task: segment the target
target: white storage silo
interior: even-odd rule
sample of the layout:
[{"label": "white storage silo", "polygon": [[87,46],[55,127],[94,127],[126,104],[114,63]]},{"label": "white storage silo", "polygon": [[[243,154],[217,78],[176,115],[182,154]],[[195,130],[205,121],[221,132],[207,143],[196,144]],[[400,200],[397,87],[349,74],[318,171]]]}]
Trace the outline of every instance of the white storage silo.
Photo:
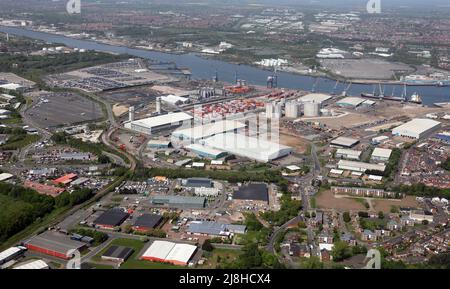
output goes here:
[{"label": "white storage silo", "polygon": [[320,115],[320,103],[318,102],[312,101],[310,102],[305,102],[304,105],[304,116],[307,117],[316,117]]}]

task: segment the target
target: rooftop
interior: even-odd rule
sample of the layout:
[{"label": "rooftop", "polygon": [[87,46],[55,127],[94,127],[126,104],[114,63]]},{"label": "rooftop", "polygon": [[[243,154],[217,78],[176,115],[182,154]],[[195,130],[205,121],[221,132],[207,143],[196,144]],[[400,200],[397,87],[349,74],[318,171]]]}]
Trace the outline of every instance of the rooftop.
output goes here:
[{"label": "rooftop", "polygon": [[440,122],[434,120],[428,119],[421,119],[417,118],[395,128],[394,127],[393,133],[395,134],[398,132],[406,131],[420,134],[441,124]]},{"label": "rooftop", "polygon": [[182,137],[186,139],[190,139],[195,140],[200,139],[222,133],[227,132],[233,131],[236,129],[241,129],[246,127],[246,125],[237,121],[227,120],[219,121],[214,123],[210,123],[202,125],[198,125],[193,127],[183,128],[177,130],[172,133],[173,136],[178,137]]},{"label": "rooftop", "polygon": [[223,235],[227,236],[231,233],[243,233],[247,230],[245,225],[237,225],[227,224],[209,221],[203,222],[191,222],[187,231],[192,233],[205,234],[219,236]]},{"label": "rooftop", "polygon": [[99,217],[94,221],[94,223],[99,225],[114,226],[112,227],[118,226],[127,219],[129,215],[121,209],[119,208],[112,208],[105,212]]},{"label": "rooftop", "polygon": [[134,226],[149,228],[154,228],[159,224],[160,224],[163,218],[162,217],[162,216],[154,214],[144,214],[141,216],[137,217],[135,221]]},{"label": "rooftop", "polygon": [[359,143],[359,140],[357,139],[346,137],[339,137],[331,141],[331,144],[334,145],[342,146],[347,147],[351,147]]},{"label": "rooftop", "polygon": [[267,185],[265,184],[251,184],[244,186],[240,187],[237,191],[234,192],[233,197],[234,199],[249,200],[253,200],[269,202],[268,191]]},{"label": "rooftop", "polygon": [[130,123],[137,125],[145,127],[157,127],[165,125],[174,124],[184,121],[190,120],[194,117],[186,113],[182,112],[178,112],[176,113],[171,113],[143,119],[133,121],[133,122]]},{"label": "rooftop", "polygon": [[51,231],[46,231],[39,235],[33,237],[24,243],[26,246],[31,245],[35,247],[41,248],[66,255],[70,250],[75,249],[79,249],[85,246],[86,244],[78,241],[72,240],[66,235],[57,232]]},{"label": "rooftop", "polygon": [[389,159],[392,152],[392,150],[391,149],[379,148],[377,146],[372,153],[372,157],[376,157]]},{"label": "rooftop", "polygon": [[332,96],[327,94],[313,93],[309,94],[308,94],[300,98],[300,101],[303,102],[309,102],[314,101],[319,102],[323,102],[332,98]]}]

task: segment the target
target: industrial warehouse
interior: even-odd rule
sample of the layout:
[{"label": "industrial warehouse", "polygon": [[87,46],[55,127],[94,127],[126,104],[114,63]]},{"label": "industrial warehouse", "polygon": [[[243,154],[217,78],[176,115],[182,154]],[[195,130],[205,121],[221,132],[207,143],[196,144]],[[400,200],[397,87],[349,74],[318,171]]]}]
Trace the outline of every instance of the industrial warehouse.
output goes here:
[{"label": "industrial warehouse", "polygon": [[333,140],[332,140],[330,145],[333,147],[347,148],[351,148],[358,144],[359,142],[359,140],[347,137],[339,137]]},{"label": "industrial warehouse", "polygon": [[429,119],[414,119],[402,125],[397,127],[392,130],[392,134],[395,136],[400,136],[415,139],[421,139],[426,135],[436,130],[440,127],[441,123],[437,121]]},{"label": "industrial warehouse", "polygon": [[229,237],[235,234],[246,234],[246,225],[240,225],[226,224],[210,221],[193,221],[188,225],[187,234],[201,235],[217,237]]},{"label": "industrial warehouse", "polygon": [[239,188],[238,190],[234,192],[233,197],[234,200],[241,201],[250,201],[261,202],[265,204],[269,203],[268,189],[266,184],[249,184]]},{"label": "industrial warehouse", "polygon": [[119,263],[122,263],[126,261],[134,252],[133,248],[129,248],[121,246],[111,246],[102,254],[101,258],[104,260],[111,261]]},{"label": "industrial warehouse", "polygon": [[160,225],[163,220],[163,217],[159,215],[153,214],[143,214],[136,219],[133,225],[133,230],[143,232],[148,231],[155,228],[159,225]]},{"label": "industrial warehouse", "polygon": [[174,137],[184,141],[191,142],[196,142],[202,139],[223,133],[233,132],[237,133],[247,126],[241,122],[229,120],[223,120],[225,121],[220,121],[192,127],[178,129],[172,133],[172,137]]},{"label": "industrial warehouse", "polygon": [[255,160],[261,162],[267,162],[292,154],[293,148],[269,141],[239,134],[230,133],[226,133],[213,136],[204,140],[203,143],[207,146],[239,156]]},{"label": "industrial warehouse", "polygon": [[172,208],[188,208],[201,209],[205,207],[206,203],[206,198],[202,197],[179,196],[163,195],[158,196],[153,196],[149,199],[151,204],[157,206],[164,206]]},{"label": "industrial warehouse", "polygon": [[24,245],[27,249],[35,251],[46,254],[52,256],[67,260],[71,258],[69,254],[71,251],[76,250],[82,251],[86,247],[86,243],[80,242],[75,240],[71,240],[68,236],[57,232],[51,231],[47,231],[43,233],[32,238],[24,243]]},{"label": "industrial warehouse", "polygon": [[129,122],[125,123],[125,128],[130,129],[143,134],[151,135],[156,132],[162,131],[163,130],[177,127],[181,125],[185,122],[189,123],[193,118],[192,116],[186,113],[182,112],[175,113],[171,113],[143,119],[137,120],[132,120]]},{"label": "industrial warehouse", "polygon": [[112,208],[105,212],[99,217],[94,221],[95,226],[106,229],[113,229],[118,226],[119,226],[128,218],[129,214],[126,212],[119,208]]},{"label": "industrial warehouse", "polygon": [[214,159],[218,159],[223,157],[227,155],[227,153],[223,151],[212,148],[198,144],[192,144],[185,147],[185,148],[191,151],[201,157],[204,158]]},{"label": "industrial warehouse", "polygon": [[141,259],[150,261],[159,262],[171,263],[175,265],[179,265],[184,266],[188,264],[190,260],[197,250],[197,247],[193,245],[177,243],[155,240],[150,246],[144,253],[141,257]]},{"label": "industrial warehouse", "polygon": [[338,164],[338,168],[342,170],[347,170],[359,172],[363,173],[370,170],[375,171],[384,172],[386,168],[386,166],[381,164],[374,164],[361,162],[342,160],[340,160]]}]

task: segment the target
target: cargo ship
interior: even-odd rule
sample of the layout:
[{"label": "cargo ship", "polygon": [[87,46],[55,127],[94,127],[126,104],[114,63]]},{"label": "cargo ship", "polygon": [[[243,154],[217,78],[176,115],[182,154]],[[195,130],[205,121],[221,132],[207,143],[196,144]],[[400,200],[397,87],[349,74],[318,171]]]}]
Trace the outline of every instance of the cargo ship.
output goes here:
[{"label": "cargo ship", "polygon": [[406,83],[404,86],[404,90],[401,97],[393,96],[395,95],[387,96],[385,95],[383,90],[381,88],[381,84],[380,87],[380,93],[375,93],[375,87],[373,93],[361,93],[361,97],[375,99],[382,100],[386,100],[404,102],[409,102],[413,103],[420,104],[422,103],[422,99],[420,95],[416,92],[412,94],[409,98],[408,100],[406,90]]}]

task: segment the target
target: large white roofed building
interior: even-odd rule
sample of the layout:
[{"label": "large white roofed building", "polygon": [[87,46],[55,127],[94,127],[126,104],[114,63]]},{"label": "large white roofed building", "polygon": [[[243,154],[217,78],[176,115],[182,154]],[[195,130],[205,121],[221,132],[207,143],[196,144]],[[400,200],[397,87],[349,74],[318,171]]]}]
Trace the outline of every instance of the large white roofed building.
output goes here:
[{"label": "large white roofed building", "polygon": [[326,101],[332,98],[332,96],[327,94],[313,93],[309,94],[308,94],[300,98],[300,102],[304,102],[302,103],[309,102],[317,102],[321,103]]},{"label": "large white roofed building", "polygon": [[361,172],[366,172],[367,170],[371,170],[383,172],[385,171],[386,167],[385,165],[360,162],[343,160],[340,160],[338,164],[338,168],[342,170],[347,170]]},{"label": "large white roofed building", "polygon": [[185,122],[190,122],[193,118],[192,116],[186,113],[182,112],[178,112],[176,113],[171,113],[143,119],[132,121],[125,124],[125,128],[126,128],[142,133],[150,135],[155,132],[160,130],[173,128],[179,126]]},{"label": "large white roofed building", "polygon": [[393,135],[417,139],[421,138],[428,133],[434,131],[440,127],[441,123],[437,121],[429,119],[414,119],[406,123],[393,129],[392,132]]},{"label": "large white roofed building", "polygon": [[208,138],[203,141],[204,144],[219,150],[228,152],[228,153],[262,162],[268,162],[290,154],[294,150],[290,147],[286,146],[277,143],[240,134],[228,133],[221,134]]},{"label": "large white roofed building", "polygon": [[383,162],[388,161],[392,153],[392,151],[391,149],[379,148],[375,148],[373,152],[372,153],[371,159],[375,161],[381,161]]},{"label": "large white roofed building", "polygon": [[189,261],[195,253],[197,249],[195,245],[175,243],[166,241],[162,241],[156,240],[150,246],[144,253],[141,257],[141,259],[152,261],[161,262],[171,263],[177,265],[187,265]]},{"label": "large white roofed building", "polygon": [[172,136],[184,140],[197,141],[214,135],[224,133],[231,132],[235,132],[246,127],[246,125],[240,122],[231,120],[223,120],[225,121],[220,121],[192,127],[178,129],[172,133]]}]

